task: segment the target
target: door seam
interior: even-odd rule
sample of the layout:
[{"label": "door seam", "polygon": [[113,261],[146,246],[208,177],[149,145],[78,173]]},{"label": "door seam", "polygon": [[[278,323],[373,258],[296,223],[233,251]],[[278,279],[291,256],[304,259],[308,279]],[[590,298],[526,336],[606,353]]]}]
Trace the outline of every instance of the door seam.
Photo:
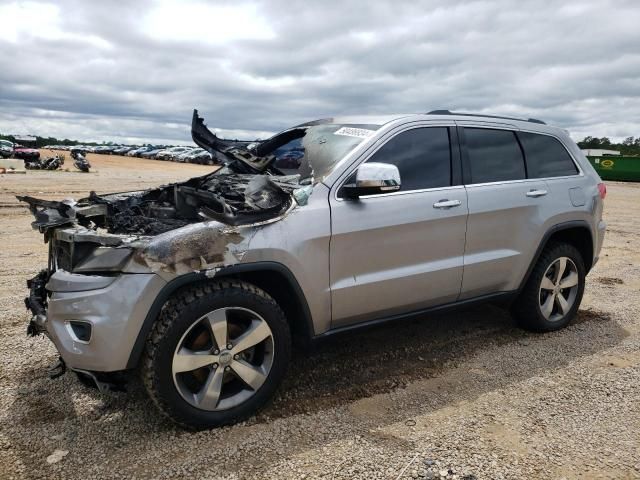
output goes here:
[{"label": "door seam", "polygon": [[462,271],[460,283],[460,287],[458,295],[456,301],[460,300],[462,294],[462,290],[464,283],[464,278],[466,262],[467,234],[468,236],[468,222],[470,214],[469,207],[468,192],[465,184],[464,189],[466,201],[466,208],[465,231],[465,236],[463,252],[462,259],[463,263],[462,264]]}]

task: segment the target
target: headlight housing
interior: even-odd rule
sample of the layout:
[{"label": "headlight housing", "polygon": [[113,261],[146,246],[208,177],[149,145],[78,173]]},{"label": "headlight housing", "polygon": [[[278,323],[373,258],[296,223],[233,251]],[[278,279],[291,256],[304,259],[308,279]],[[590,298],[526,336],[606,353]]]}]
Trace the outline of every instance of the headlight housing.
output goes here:
[{"label": "headlight housing", "polygon": [[114,272],[121,271],[131,256],[132,250],[128,248],[102,247],[97,247],[87,255],[74,266],[72,271],[76,273]]}]

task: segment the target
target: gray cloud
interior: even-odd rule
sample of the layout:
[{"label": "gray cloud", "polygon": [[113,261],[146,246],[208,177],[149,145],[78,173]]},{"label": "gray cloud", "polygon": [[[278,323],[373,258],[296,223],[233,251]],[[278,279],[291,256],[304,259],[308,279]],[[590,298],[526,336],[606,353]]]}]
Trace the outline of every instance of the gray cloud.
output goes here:
[{"label": "gray cloud", "polygon": [[75,0],[36,3],[0,1],[0,16],[19,21],[8,31],[0,31],[0,131],[95,140],[188,142],[191,108],[198,107],[210,125],[231,136],[258,137],[310,119],[340,114],[414,112],[443,108],[540,117],[570,130],[576,138],[588,135],[620,137],[640,134],[640,95],[640,5],[636,1],[512,2],[507,0],[379,2],[349,0],[317,2],[273,1],[261,3],[216,2],[214,10],[180,1],[179,8],[165,2],[85,1]]}]

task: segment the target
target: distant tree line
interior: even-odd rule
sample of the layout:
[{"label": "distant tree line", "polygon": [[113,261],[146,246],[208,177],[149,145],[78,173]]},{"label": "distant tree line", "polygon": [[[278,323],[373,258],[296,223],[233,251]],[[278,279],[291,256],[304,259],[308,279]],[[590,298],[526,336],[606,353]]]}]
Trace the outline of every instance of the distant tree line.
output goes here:
[{"label": "distant tree line", "polygon": [[[76,140],[64,139],[60,139],[53,137],[45,137],[35,136],[36,140],[34,147],[41,148],[47,145],[84,145],[91,146],[110,145],[114,145],[114,142],[104,142],[100,143],[96,142],[81,142]],[[0,139],[8,140],[14,143],[18,143],[13,135],[0,134]]]},{"label": "distant tree line", "polygon": [[[108,145],[112,144],[111,142],[107,143],[87,142],[80,142],[76,140],[64,139],[60,139],[53,137],[44,137],[36,136],[35,146],[39,148],[43,147],[47,145],[78,145],[78,144],[95,146],[102,145]],[[4,139],[16,143],[18,143],[13,135],[0,134],[0,139]]]},{"label": "distant tree line", "polygon": [[587,136],[576,144],[582,149],[603,149],[620,151],[624,155],[640,155],[640,137],[636,138],[632,136],[625,138],[622,143],[614,143],[607,137],[598,138],[598,137]]}]

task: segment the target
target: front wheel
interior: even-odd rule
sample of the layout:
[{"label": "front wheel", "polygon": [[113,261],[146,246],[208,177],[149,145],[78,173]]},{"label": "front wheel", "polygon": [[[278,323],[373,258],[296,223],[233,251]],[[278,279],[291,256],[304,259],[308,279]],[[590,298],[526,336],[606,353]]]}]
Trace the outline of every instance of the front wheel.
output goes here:
[{"label": "front wheel", "polygon": [[164,308],[147,342],[142,372],[146,389],[161,411],[178,424],[198,428],[215,427],[240,421],[251,415],[269,400],[285,374],[290,355],[291,345],[290,332],[282,310],[268,294],[254,286],[240,281],[221,281],[196,286],[184,290],[170,300]]},{"label": "front wheel", "polygon": [[574,246],[564,243],[555,243],[546,247],[537,262],[523,290],[513,306],[513,310],[517,321],[522,327],[533,331],[544,332],[557,330],[566,327],[575,316],[580,304],[584,291],[586,272],[582,255]]}]

